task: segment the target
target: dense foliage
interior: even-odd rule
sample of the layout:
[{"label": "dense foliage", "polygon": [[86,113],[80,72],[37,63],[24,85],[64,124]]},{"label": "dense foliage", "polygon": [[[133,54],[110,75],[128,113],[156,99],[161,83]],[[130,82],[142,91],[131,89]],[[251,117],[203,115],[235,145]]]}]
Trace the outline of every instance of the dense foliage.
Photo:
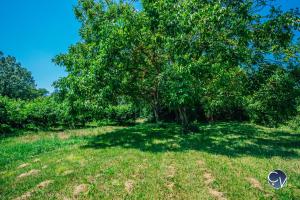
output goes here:
[{"label": "dense foliage", "polygon": [[66,108],[54,101],[54,99],[49,97],[42,97],[29,101],[22,100],[16,99],[11,99],[7,97],[0,97],[0,123],[2,128],[6,131],[11,128],[31,128],[33,127],[38,128],[42,128],[51,127],[63,122],[62,121],[64,118],[64,112]]},{"label": "dense foliage", "polygon": [[84,126],[86,122],[89,122],[95,120],[101,120],[106,119],[120,124],[129,123],[133,122],[136,117],[136,110],[132,106],[127,104],[116,106],[111,106],[106,108],[102,110],[101,115],[89,116],[88,118],[86,114],[74,114],[72,107],[67,102],[63,101],[59,101],[55,95],[48,97],[40,97],[33,100],[27,100],[13,99],[6,97],[0,96],[0,133],[8,133],[14,129],[47,129],[57,127],[69,127]]},{"label": "dense foliage", "polygon": [[12,98],[28,99],[32,99],[37,97],[46,95],[48,93],[47,90],[43,89],[37,89],[35,83],[35,82],[31,74],[27,69],[22,67],[20,63],[18,63],[14,57],[10,56],[5,56],[1,51],[0,53],[0,95],[2,96],[6,96]]},{"label": "dense foliage", "polygon": [[68,54],[58,55],[55,59],[56,63],[65,67],[69,75],[56,83],[59,92],[64,94],[66,101],[73,103],[78,102],[76,108],[85,108],[90,107],[91,112],[106,107],[119,105],[119,99],[126,99],[136,107],[146,106],[152,110],[151,114],[157,121],[168,119],[180,121],[183,125],[187,126],[191,120],[249,120],[272,126],[285,121],[296,115],[297,109],[296,99],[299,95],[299,77],[295,75],[299,67],[299,45],[295,31],[299,30],[299,10],[292,10],[284,12],[272,5],[272,1],[265,0],[261,1],[252,0],[238,1],[215,0],[209,1],[203,0],[165,1],[161,0],[151,1],[146,0],[142,1],[144,10],[136,11],[132,4],[123,1],[119,2],[109,1],[79,0],[79,5],[75,8],[75,13],[82,25],[80,32],[81,41],[70,47]]}]

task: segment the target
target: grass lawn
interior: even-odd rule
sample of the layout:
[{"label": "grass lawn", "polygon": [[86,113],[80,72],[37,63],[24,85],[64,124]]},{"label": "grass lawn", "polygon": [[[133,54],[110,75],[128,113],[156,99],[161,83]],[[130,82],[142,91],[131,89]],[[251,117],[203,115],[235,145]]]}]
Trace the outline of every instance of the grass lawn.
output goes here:
[{"label": "grass lawn", "polygon": [[[199,132],[186,135],[181,134],[180,127],[173,124],[141,124],[131,127],[118,127],[108,126],[96,128],[50,132],[29,133],[23,135],[0,138],[0,199],[135,199],[240,199],[244,200],[257,199],[300,199],[300,133],[281,129],[270,129],[254,125],[237,123],[199,124]],[[281,169],[287,173],[288,177],[287,185],[280,190],[273,190],[267,182],[267,174],[274,169]]]}]

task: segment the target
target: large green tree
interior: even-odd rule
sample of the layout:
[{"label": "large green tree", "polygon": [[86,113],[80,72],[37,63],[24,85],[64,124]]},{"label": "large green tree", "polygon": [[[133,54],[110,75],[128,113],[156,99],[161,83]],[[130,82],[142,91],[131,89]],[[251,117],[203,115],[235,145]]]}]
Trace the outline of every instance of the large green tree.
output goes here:
[{"label": "large green tree", "polygon": [[[143,11],[136,11],[132,4],[124,1],[106,1],[80,0],[74,12],[82,25],[80,31],[81,41],[70,47],[68,54],[58,55],[55,59],[56,63],[65,66],[69,75],[57,82],[58,89],[73,106],[74,110],[87,109],[91,111],[100,110],[109,105],[119,105],[122,99],[126,99],[132,103],[146,105],[151,108],[157,122],[164,112],[174,112],[180,119],[183,125],[187,126],[192,116],[192,112],[201,110],[208,119],[226,119],[242,118],[248,108],[248,96],[256,96],[258,91],[266,91],[260,87],[269,87],[262,83],[252,82],[253,78],[260,69],[266,66],[275,64],[283,69],[291,66],[299,68],[299,46],[295,41],[296,37],[294,31],[299,29],[299,14],[297,10],[292,10],[285,12],[273,6],[271,0],[194,0],[170,1],[158,0],[152,1],[142,0]],[[297,87],[294,83],[289,83],[292,88]],[[286,83],[283,77],[283,82],[279,81],[279,85]],[[260,98],[252,98],[251,102],[256,100]],[[289,112],[295,108],[294,103]],[[268,95],[270,91],[263,94]]]}]

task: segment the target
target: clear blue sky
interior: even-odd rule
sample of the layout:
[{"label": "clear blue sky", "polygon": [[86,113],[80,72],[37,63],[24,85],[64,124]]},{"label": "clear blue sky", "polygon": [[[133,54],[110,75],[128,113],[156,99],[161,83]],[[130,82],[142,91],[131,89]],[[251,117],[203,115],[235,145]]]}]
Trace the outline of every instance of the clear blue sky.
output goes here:
[{"label": "clear blue sky", "polygon": [[[79,40],[78,32],[80,25],[76,20],[73,13],[73,6],[76,5],[77,0],[0,0],[0,17],[1,21],[0,30],[0,51],[4,52],[7,55],[15,56],[22,65],[31,71],[38,87],[53,91],[52,83],[59,78],[66,75],[63,68],[55,65],[50,60],[56,55],[67,51],[68,47]],[[300,0],[279,0],[284,10],[291,8],[300,7]]]}]

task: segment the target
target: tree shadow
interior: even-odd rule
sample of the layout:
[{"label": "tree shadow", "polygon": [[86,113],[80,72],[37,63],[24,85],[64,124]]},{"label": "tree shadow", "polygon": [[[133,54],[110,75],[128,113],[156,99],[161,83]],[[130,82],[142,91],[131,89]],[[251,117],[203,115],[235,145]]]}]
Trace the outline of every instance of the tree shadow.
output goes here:
[{"label": "tree shadow", "polygon": [[35,126],[22,128],[12,128],[10,127],[5,129],[1,129],[0,132],[0,141],[5,139],[15,137],[31,134],[41,132],[41,131],[44,132],[49,133],[47,132],[54,133],[61,132],[67,130],[73,130],[86,129],[90,129],[100,127],[95,125],[91,125],[79,126],[81,125],[71,127],[66,125],[59,125],[61,126],[47,127],[39,127]]},{"label": "tree shadow", "polygon": [[239,123],[215,123],[217,124],[200,125],[198,132],[185,135],[181,133],[181,127],[174,124],[170,124],[162,126],[154,124],[143,124],[87,138],[88,142],[83,148],[94,148],[99,149],[116,147],[129,148],[133,148],[148,152],[156,153],[170,151],[178,152],[183,151],[193,150],[236,157],[248,155],[251,156],[268,158],[271,157],[276,156],[288,158],[300,158],[299,154],[300,146],[300,134],[298,133],[293,134],[283,131],[268,131],[251,125]]}]

